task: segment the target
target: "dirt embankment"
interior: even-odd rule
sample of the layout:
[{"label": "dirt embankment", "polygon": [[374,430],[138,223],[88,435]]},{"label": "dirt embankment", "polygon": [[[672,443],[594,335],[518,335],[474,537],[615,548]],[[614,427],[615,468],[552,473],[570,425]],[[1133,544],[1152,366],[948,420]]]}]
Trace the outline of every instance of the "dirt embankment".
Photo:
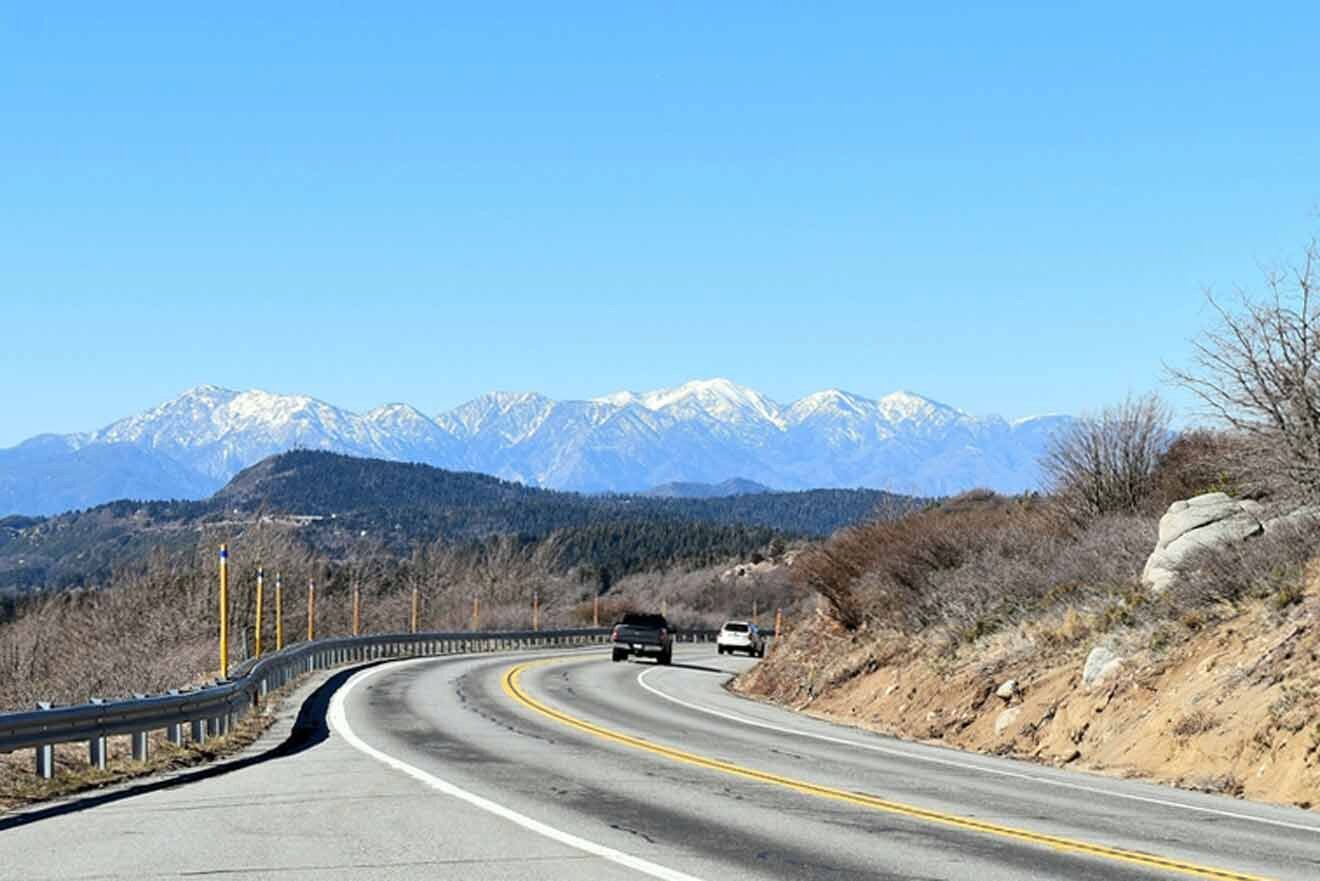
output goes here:
[{"label": "dirt embankment", "polygon": [[[1281,609],[1276,602],[1261,601],[1218,613],[1210,624],[1190,616],[1177,625],[1134,627],[1095,636],[1069,618],[1033,623],[951,652],[913,638],[874,632],[848,633],[821,616],[788,637],[766,661],[733,683],[738,693],[778,702],[814,715],[901,737],[1120,776],[1144,778],[1185,787],[1310,808],[1320,805],[1320,572],[1313,567],[1300,600]],[[1088,659],[1099,645],[1121,660],[1093,657],[1091,684],[1082,682]]]}]

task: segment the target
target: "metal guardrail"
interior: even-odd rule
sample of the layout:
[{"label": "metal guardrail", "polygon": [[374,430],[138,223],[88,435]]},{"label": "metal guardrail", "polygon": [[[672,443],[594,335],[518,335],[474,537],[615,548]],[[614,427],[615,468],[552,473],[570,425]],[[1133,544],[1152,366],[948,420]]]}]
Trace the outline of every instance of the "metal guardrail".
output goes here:
[{"label": "metal guardrail", "polygon": [[[189,739],[198,743],[226,733],[260,703],[267,694],[314,670],[380,659],[478,653],[537,647],[572,647],[609,643],[610,627],[556,630],[492,632],[445,632],[376,635],[305,642],[239,665],[230,679],[211,686],[114,701],[93,700],[86,704],[42,709],[0,715],[0,754],[34,747],[37,776],[49,779],[54,773],[54,745],[86,740],[91,766],[105,768],[107,737],[130,735],[133,759],[143,763],[148,757],[150,732],[164,729],[171,744],[183,745],[186,725]],[[674,633],[678,642],[710,642],[718,631],[695,630]]]}]

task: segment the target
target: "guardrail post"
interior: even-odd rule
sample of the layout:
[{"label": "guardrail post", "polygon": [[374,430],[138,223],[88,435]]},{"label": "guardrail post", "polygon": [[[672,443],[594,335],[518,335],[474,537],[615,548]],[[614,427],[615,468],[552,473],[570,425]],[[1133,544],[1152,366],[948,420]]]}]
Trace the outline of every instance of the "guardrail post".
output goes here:
[{"label": "guardrail post", "polygon": [[148,732],[133,732],[131,736],[132,756],[133,760],[139,762],[145,762],[148,760],[149,744]]},{"label": "guardrail post", "polygon": [[201,744],[205,742],[207,738],[207,721],[203,719],[195,719],[190,721],[190,733],[191,741],[196,744]]},{"label": "guardrail post", "polygon": [[38,777],[42,779],[52,779],[54,770],[53,749],[53,745],[47,744],[36,747],[35,752],[35,772]]},{"label": "guardrail post", "polygon": [[[52,779],[54,772],[53,744],[43,744],[35,749],[35,771],[37,776],[42,779]],[[49,710],[53,705],[49,702],[38,702],[37,706],[38,710]]]},{"label": "guardrail post", "polygon": [[183,727],[181,723],[175,723],[168,726],[167,731],[167,738],[172,745],[181,746],[183,742]]},{"label": "guardrail post", "polygon": [[[89,740],[89,762],[95,768],[100,769],[104,769],[106,765],[106,739],[102,736],[95,736]],[[91,698],[89,702],[93,705],[100,705],[105,703],[104,699],[98,698]]]}]

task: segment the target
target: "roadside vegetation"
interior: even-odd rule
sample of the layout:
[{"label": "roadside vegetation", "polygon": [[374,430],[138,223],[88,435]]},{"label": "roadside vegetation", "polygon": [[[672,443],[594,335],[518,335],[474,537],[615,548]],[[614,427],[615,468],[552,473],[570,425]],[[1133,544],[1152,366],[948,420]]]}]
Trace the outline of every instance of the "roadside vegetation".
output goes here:
[{"label": "roadside vegetation", "polygon": [[482,542],[454,545],[439,539],[400,559],[376,547],[346,559],[332,560],[306,546],[296,528],[266,523],[235,533],[215,530],[186,552],[157,552],[142,563],[119,570],[106,587],[37,593],[20,599],[11,620],[0,625],[0,710],[32,707],[39,701],[66,703],[162,690],[212,679],[216,674],[217,569],[215,552],[222,540],[230,542],[231,658],[238,664],[255,649],[257,567],[265,571],[263,649],[275,648],[274,611],[276,576],[281,578],[285,644],[306,638],[308,581],[316,583],[316,633],[320,638],[352,633],[352,595],[356,585],[361,595],[360,628],[363,633],[406,632],[410,627],[414,588],[418,596],[420,630],[468,630],[474,623],[482,630],[530,629],[535,601],[543,628],[591,626],[595,613],[606,626],[627,610],[661,608],[682,628],[715,627],[729,614],[751,615],[754,607],[772,619],[776,607],[803,602],[803,595],[788,583],[786,562],[802,543],[773,538],[742,557],[733,557],[713,565],[676,566],[615,577],[599,567],[563,568],[555,541],[529,543],[514,536],[496,536]]}]

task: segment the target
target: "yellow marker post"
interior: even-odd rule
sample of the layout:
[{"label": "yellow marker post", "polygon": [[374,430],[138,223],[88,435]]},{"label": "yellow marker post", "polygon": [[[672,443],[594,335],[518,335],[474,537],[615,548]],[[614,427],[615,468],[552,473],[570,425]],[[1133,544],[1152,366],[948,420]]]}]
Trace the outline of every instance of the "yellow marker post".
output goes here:
[{"label": "yellow marker post", "polygon": [[473,597],[473,607],[471,628],[474,632],[479,629],[479,619],[480,603],[478,595]]},{"label": "yellow marker post", "polygon": [[353,604],[352,635],[355,637],[360,634],[360,589],[355,585],[353,589]]},{"label": "yellow marker post", "polygon": [[264,625],[263,607],[264,585],[264,569],[259,567],[257,572],[255,602],[255,613],[254,656],[259,658],[262,654],[262,641]]},{"label": "yellow marker post", "polygon": [[756,623],[758,615],[757,601],[753,598],[752,607],[752,622]]},{"label": "yellow marker post", "polygon": [[782,608],[778,608],[776,611],[774,633],[775,638],[777,639],[783,634],[782,613]]},{"label": "yellow marker post", "polygon": [[412,593],[411,613],[410,624],[410,632],[414,634],[418,632],[419,624],[419,592],[418,588],[414,587]]},{"label": "yellow marker post", "polygon": [[599,610],[599,595],[593,597],[593,627],[600,627]]},{"label": "yellow marker post", "polygon": [[219,554],[219,647],[220,679],[228,679],[229,657],[228,583],[228,552],[226,544],[221,544]]},{"label": "yellow marker post", "polygon": [[533,597],[533,631],[539,631],[540,627],[540,617],[539,596],[539,592],[534,592]]},{"label": "yellow marker post", "polygon": [[315,638],[315,586],[314,579],[309,579],[308,584],[307,611],[307,640],[312,642]]},{"label": "yellow marker post", "polygon": [[284,641],[283,636],[282,601],[282,573],[277,571],[275,587],[275,629],[276,651],[282,650]]}]

